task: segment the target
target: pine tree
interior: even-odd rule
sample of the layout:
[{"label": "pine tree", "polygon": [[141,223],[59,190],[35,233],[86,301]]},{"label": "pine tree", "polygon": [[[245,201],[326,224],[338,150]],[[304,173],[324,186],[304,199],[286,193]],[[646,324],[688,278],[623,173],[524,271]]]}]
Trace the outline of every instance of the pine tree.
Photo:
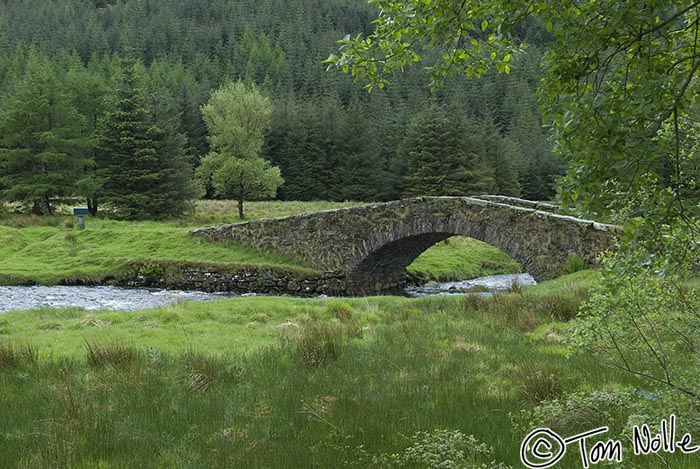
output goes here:
[{"label": "pine tree", "polygon": [[465,130],[465,135],[472,144],[478,144],[475,140],[479,139],[483,149],[483,159],[493,170],[495,182],[494,193],[517,197],[521,195],[521,189],[515,165],[518,148],[514,142],[502,136],[495,124],[489,121],[484,122],[475,122]]},{"label": "pine tree", "polygon": [[190,208],[190,200],[194,195],[194,186],[192,182],[192,172],[187,163],[181,143],[169,141],[166,133],[154,125],[144,106],[139,84],[139,63],[128,59],[122,69],[121,85],[114,103],[114,110],[106,114],[100,125],[100,145],[98,157],[98,172],[105,182],[99,192],[100,201],[112,206],[119,218],[130,219],[161,218],[181,215]]},{"label": "pine tree", "polygon": [[493,172],[484,162],[477,149],[470,147],[463,123],[451,120],[441,108],[433,103],[423,112],[413,119],[401,144],[399,151],[399,157],[403,164],[403,175],[400,182],[403,196],[431,195],[435,196],[444,195],[460,196],[491,192],[495,184]]},{"label": "pine tree", "polygon": [[326,156],[320,145],[318,125],[317,120],[309,117],[311,108],[288,100],[278,101],[273,114],[273,130],[266,140],[265,153],[272,162],[280,167],[285,182],[279,189],[280,198],[286,200],[311,200],[324,198],[326,182],[323,177],[327,164]]},{"label": "pine tree", "polygon": [[0,195],[2,199],[29,203],[33,213],[53,213],[51,198],[59,196],[71,196],[76,194],[76,180],[83,176],[83,171],[93,165],[89,155],[91,143],[90,136],[85,133],[84,119],[71,104],[69,97],[58,80],[56,71],[48,58],[35,50],[31,50],[28,57],[25,74],[15,85],[12,93],[4,97],[3,111],[0,115]]}]

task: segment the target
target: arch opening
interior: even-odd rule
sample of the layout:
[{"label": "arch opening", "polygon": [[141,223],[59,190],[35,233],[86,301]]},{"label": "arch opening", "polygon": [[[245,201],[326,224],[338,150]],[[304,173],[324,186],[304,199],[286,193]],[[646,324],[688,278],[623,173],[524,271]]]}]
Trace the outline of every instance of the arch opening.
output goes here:
[{"label": "arch opening", "polygon": [[452,236],[430,247],[416,258],[406,269],[409,283],[421,284],[427,282],[454,282],[495,275],[524,273],[521,265],[509,255],[497,247],[470,237],[462,236]]},{"label": "arch opening", "polygon": [[[456,245],[470,243],[472,247],[477,243],[482,246],[486,246],[491,253],[496,252],[500,255],[497,262],[492,265],[478,265],[476,271],[489,275],[497,273],[518,273],[522,271],[521,265],[513,258],[496,246],[452,232],[435,232],[408,236],[388,242],[362,259],[355,267],[351,269],[347,277],[348,286],[354,291],[364,293],[377,293],[381,292],[394,293],[401,292],[406,285],[410,274],[409,266],[425,252],[437,244],[452,239]],[[436,280],[441,281],[462,280],[468,277],[460,278],[423,278],[422,280]],[[450,256],[449,249],[444,250],[443,256]],[[480,263],[478,256],[472,262]],[[431,262],[440,262],[439,256]],[[494,272],[499,269],[505,272]],[[420,280],[419,276],[413,280]],[[493,271],[488,271],[489,266]],[[469,249],[465,244],[464,248]]]}]

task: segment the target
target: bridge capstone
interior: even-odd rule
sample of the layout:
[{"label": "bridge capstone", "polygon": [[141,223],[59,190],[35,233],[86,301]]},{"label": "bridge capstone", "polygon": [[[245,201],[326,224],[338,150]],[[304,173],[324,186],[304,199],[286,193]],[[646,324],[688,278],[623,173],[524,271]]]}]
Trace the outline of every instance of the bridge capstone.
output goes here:
[{"label": "bridge capstone", "polygon": [[512,257],[538,281],[562,274],[568,255],[579,255],[590,265],[594,264],[598,253],[613,246],[616,227],[552,212],[556,206],[509,198],[485,196],[481,197],[421,197],[389,202],[193,230],[194,234],[212,241],[230,241],[253,248],[283,253],[312,268],[345,276],[346,294],[365,294],[396,291],[405,279],[405,268],[424,251],[436,243],[455,235],[467,236],[497,247]]}]

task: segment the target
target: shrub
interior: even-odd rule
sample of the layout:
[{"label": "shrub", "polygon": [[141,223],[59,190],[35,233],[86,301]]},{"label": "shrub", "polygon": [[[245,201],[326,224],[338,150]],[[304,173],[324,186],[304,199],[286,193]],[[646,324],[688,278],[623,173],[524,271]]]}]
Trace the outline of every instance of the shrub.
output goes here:
[{"label": "shrub", "polygon": [[139,352],[135,348],[126,345],[120,342],[110,342],[103,344],[99,344],[95,342],[91,342],[86,340],[85,343],[87,351],[87,358],[89,364],[96,367],[113,366],[119,366],[123,367],[131,365],[139,356]]},{"label": "shrub", "polygon": [[630,388],[618,390],[608,390],[588,392],[575,392],[555,399],[543,401],[532,410],[523,411],[514,422],[517,428],[525,433],[533,428],[542,427],[549,428],[558,433],[564,435],[577,433],[601,426],[609,426],[613,433],[622,431],[627,419],[626,415],[633,414],[635,395],[634,391]]},{"label": "shrub", "polygon": [[431,432],[418,432],[412,438],[413,443],[400,454],[383,454],[369,458],[363,453],[364,465],[380,467],[412,468],[417,467],[443,469],[510,469],[507,465],[493,460],[493,448],[481,443],[472,435],[466,435],[459,431],[453,431],[438,429]]},{"label": "shrub", "polygon": [[586,269],[586,264],[585,260],[582,256],[574,254],[569,254],[566,259],[564,267],[566,274],[572,274],[579,271]]},{"label": "shrub", "polygon": [[303,364],[310,366],[321,366],[337,360],[338,356],[338,347],[341,336],[339,332],[328,324],[320,323],[312,323],[303,329],[301,333],[294,340],[296,352],[299,359]]},{"label": "shrub", "polygon": [[7,368],[16,366],[22,363],[35,363],[38,359],[38,352],[36,348],[30,344],[20,345],[15,345],[6,341],[5,343],[0,343],[0,368]]}]

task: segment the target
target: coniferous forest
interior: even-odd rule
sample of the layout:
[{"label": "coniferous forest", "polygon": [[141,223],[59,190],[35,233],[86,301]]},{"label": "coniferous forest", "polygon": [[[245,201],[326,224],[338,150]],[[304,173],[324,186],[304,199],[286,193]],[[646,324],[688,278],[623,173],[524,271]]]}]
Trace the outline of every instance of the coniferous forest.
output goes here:
[{"label": "coniferous forest", "polygon": [[280,169],[284,181],[276,193],[281,200],[381,201],[416,195],[460,195],[496,193],[543,200],[552,196],[554,179],[564,171],[564,163],[553,156],[534,92],[542,53],[549,38],[544,26],[534,21],[518,32],[530,45],[510,74],[488,74],[474,80],[455,75],[433,93],[421,70],[414,66],[395,78],[389,87],[369,93],[336,69],[328,71],[324,61],[345,35],[371,31],[376,10],[363,0],[22,0],[1,0],[0,11],[0,199],[21,202],[34,213],[50,213],[56,197],[83,197],[94,214],[103,203],[123,208],[116,215],[129,218],[152,217],[174,216],[187,209],[187,199],[218,196],[206,183],[195,184],[195,170],[210,150],[208,132],[200,111],[217,89],[239,80],[258,89],[273,105],[261,155]]}]

